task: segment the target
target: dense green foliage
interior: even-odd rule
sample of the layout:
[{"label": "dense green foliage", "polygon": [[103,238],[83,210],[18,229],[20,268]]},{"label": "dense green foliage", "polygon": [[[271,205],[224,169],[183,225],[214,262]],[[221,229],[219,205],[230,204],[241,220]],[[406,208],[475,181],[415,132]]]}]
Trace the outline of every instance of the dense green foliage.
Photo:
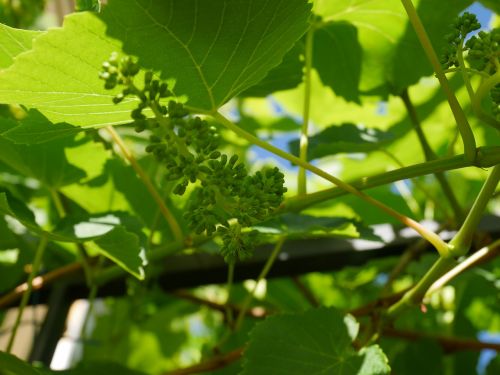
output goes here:
[{"label": "dense green foliage", "polygon": [[[196,373],[262,375],[287,374],[450,374],[495,373],[499,360],[479,360],[488,348],[498,350],[498,346],[477,338],[500,333],[498,241],[477,229],[483,215],[498,212],[497,185],[500,177],[500,27],[496,2],[482,1],[492,16],[491,25],[479,23],[471,0],[435,1],[305,0],[110,0],[104,4],[91,0],[75,2],[75,12],[66,16],[61,27],[34,32],[44,1],[5,2],[0,5],[0,127],[0,309],[17,303],[16,322],[1,332],[0,374],[185,374]],[[38,289],[63,286],[67,282],[87,285],[89,307],[78,338],[83,353],[64,371],[54,371],[42,364],[32,364],[15,356],[25,306],[36,301]],[[399,257],[380,258],[355,267],[341,267],[336,271],[266,279],[278,258],[286,263],[288,244],[295,240],[309,241],[305,253],[320,239],[348,239],[362,250],[367,243],[390,241],[372,226],[388,223],[421,236]],[[211,254],[226,263],[228,283],[166,293],[158,278],[173,267],[179,254]],[[266,263],[253,284],[233,282],[240,265],[254,260],[255,250],[268,251]],[[117,279],[126,279],[127,295],[98,300],[99,289]],[[431,229],[419,222],[433,219],[440,227]]]}]

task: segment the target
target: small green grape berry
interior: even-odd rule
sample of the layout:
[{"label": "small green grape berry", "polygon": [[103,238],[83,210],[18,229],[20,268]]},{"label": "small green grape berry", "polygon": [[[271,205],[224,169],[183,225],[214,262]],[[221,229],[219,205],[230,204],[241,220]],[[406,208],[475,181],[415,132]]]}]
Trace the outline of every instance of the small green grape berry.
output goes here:
[{"label": "small green grape berry", "polygon": [[140,108],[135,108],[131,113],[131,117],[135,120],[142,120],[146,119],[146,116],[142,113],[142,109]]},{"label": "small green grape berry", "polygon": [[123,100],[125,96],[124,97],[123,93],[121,93],[117,94],[115,97],[114,96],[112,100],[114,104],[118,104],[119,103]]},{"label": "small green grape berry", "polygon": [[184,183],[180,183],[182,184],[179,184],[174,188],[173,193],[177,195],[183,195],[185,193],[186,189],[186,185]]},{"label": "small green grape berry", "polygon": [[112,81],[107,81],[105,84],[105,89],[109,89],[107,90],[114,89],[116,87],[117,83]]},{"label": "small green grape berry", "polygon": [[111,75],[108,71],[104,71],[99,73],[99,78],[104,79],[102,80],[106,80],[110,79]]},{"label": "small green grape berry", "polygon": [[228,165],[231,167],[233,167],[235,163],[236,163],[238,159],[238,154],[237,156],[236,154],[232,156],[229,161]]},{"label": "small green grape berry", "polygon": [[142,132],[146,129],[147,125],[147,122],[144,120],[136,120],[135,122],[134,120],[135,130],[138,133]]},{"label": "small green grape berry", "polygon": [[149,86],[149,85],[151,82],[153,77],[153,73],[151,71],[147,71],[145,74],[144,79],[145,86]]},{"label": "small green grape berry", "polygon": [[151,142],[156,143],[160,143],[162,141],[161,138],[155,135],[151,135],[149,139],[150,139]]},{"label": "small green grape berry", "polygon": [[137,75],[140,70],[140,68],[138,64],[133,63],[133,64],[130,65],[128,71],[129,69],[129,72],[130,76],[134,76]]},{"label": "small green grape berry", "polygon": [[112,52],[108,61],[111,65],[116,66],[118,65],[119,56],[117,52]]},{"label": "small green grape berry", "polygon": [[166,83],[162,83],[159,88],[159,94],[160,98],[165,98],[171,96],[173,96],[173,94],[169,89],[168,91],[168,86]]}]

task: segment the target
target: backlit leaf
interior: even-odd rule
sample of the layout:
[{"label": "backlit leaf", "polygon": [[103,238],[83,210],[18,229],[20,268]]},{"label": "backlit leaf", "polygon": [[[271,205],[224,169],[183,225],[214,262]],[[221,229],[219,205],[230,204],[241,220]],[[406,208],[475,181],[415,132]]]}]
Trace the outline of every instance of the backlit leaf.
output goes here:
[{"label": "backlit leaf", "polygon": [[257,325],[250,335],[250,342],[244,353],[244,367],[242,375],[251,375],[255,374],[268,375],[300,375],[307,374],[366,375],[389,374],[390,370],[385,355],[377,345],[367,347],[358,352],[352,347],[352,341],[357,337],[359,326],[353,317],[347,316],[332,308],[320,308],[307,311],[301,314],[274,316]]},{"label": "backlit leaf", "polygon": [[25,118],[20,121],[18,126],[13,127],[1,134],[5,138],[18,144],[36,144],[48,142],[59,138],[63,138],[77,133],[81,131],[81,129],[70,125],[66,123],[61,123],[53,124],[44,116],[38,111],[34,110],[30,110]]},{"label": "backlit leaf", "polygon": [[16,29],[2,24],[0,24],[0,70],[5,68],[11,65],[15,57],[21,53],[30,50],[32,47],[32,40],[44,32],[37,31]]},{"label": "backlit leaf", "polygon": [[316,30],[314,34],[313,49],[313,66],[318,72],[322,82],[326,85],[332,88],[336,95],[343,97],[348,101],[359,102],[358,93],[361,72],[362,52],[358,39],[358,29],[350,23],[343,21],[336,21],[327,24]]},{"label": "backlit leaf", "polygon": [[[114,39],[122,40],[124,53],[138,57],[142,66],[159,71],[163,78],[176,80],[175,93],[187,97],[189,105],[205,111],[217,109],[234,96],[262,80],[270,69],[278,65],[286,53],[306,30],[310,7],[305,0],[277,1],[249,1],[220,0],[205,2],[193,0],[180,1],[116,0],[110,2],[100,16],[85,12],[68,16],[62,29],[55,29],[37,38],[32,51],[19,57],[12,66],[0,73],[0,103],[20,103],[40,110],[50,121],[82,126],[101,126],[127,122],[135,99],[126,99],[117,107],[110,101],[117,90],[108,92],[103,87],[103,82],[97,78],[102,62],[108,59],[111,52],[121,50],[121,43]],[[214,27],[214,20],[220,23],[220,27]]]},{"label": "backlit leaf", "polygon": [[[383,143],[392,140],[393,137],[391,133],[372,128],[368,128],[349,123],[345,123],[340,125],[333,125],[316,134],[309,138],[308,155],[308,159],[312,160],[339,153],[346,153],[369,152],[380,148]],[[299,139],[290,142],[290,148],[293,154],[298,155],[299,143]]]}]

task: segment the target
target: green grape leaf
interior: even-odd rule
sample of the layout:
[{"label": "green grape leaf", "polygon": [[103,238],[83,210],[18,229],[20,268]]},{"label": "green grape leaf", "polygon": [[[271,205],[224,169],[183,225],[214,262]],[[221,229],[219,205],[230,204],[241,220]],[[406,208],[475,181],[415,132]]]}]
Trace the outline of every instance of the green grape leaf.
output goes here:
[{"label": "green grape leaf", "polygon": [[336,1],[320,1],[314,4],[314,12],[322,17],[324,23],[343,21],[349,22],[358,29],[357,37],[362,48],[362,61],[361,76],[359,88],[361,92],[369,92],[385,86],[388,65],[391,61],[391,52],[395,47],[407,24],[407,16],[399,0],[376,1],[362,0],[357,1],[354,6],[351,0],[338,0]]},{"label": "green grape leaf", "polygon": [[[432,74],[432,69],[418,40],[400,0],[373,1],[369,0],[359,0],[354,3],[350,0],[339,0],[335,1],[316,1],[314,7],[315,13],[322,17],[323,22],[327,24],[331,22],[347,21],[358,29],[358,38],[362,51],[362,57],[361,76],[359,88],[361,92],[385,95],[417,82],[420,77]],[[442,3],[440,7],[435,7],[435,2],[431,0],[421,0],[416,5],[418,13],[435,48],[438,52],[444,41],[444,36],[448,31],[449,26],[458,13],[473,2],[470,0],[462,0]]]},{"label": "green grape leaf", "polygon": [[[431,375],[438,375],[444,373],[443,362],[443,354],[442,349],[435,341],[429,340],[419,340],[419,341],[409,343],[402,348],[400,343],[398,343],[398,352],[394,359],[391,358],[391,366],[394,373],[412,375],[418,375],[422,374]],[[419,360],[419,358],[427,358],[423,361]]]},{"label": "green grape leaf", "polygon": [[16,236],[11,230],[8,226],[3,215],[0,215],[0,250],[5,249],[11,249],[17,247],[17,241]]},{"label": "green grape leaf", "polygon": [[101,0],[76,0],[75,5],[75,11],[94,11],[98,12],[99,11],[101,6],[100,1]]},{"label": "green grape leaf", "polygon": [[[346,123],[339,125],[332,125],[326,128],[319,133],[314,135],[309,138],[308,159],[312,160],[339,153],[350,153],[361,152],[365,153],[379,149],[385,143],[392,141],[395,137],[389,132],[372,128],[368,128],[350,123]],[[290,151],[298,156],[299,148],[299,140],[295,139],[289,143]]]},{"label": "green grape leaf", "polygon": [[291,375],[315,374],[364,375],[389,374],[390,370],[385,356],[381,349],[375,345],[364,348],[357,352],[351,344],[358,334],[359,325],[352,316],[343,314],[334,308],[321,308],[309,310],[301,314],[274,316],[257,325],[250,334],[250,342],[244,353],[244,362],[242,375],[251,375],[255,374],[270,375],[284,374]]},{"label": "green grape leaf", "polygon": [[143,267],[145,262],[143,259],[144,251],[147,241],[145,236],[142,232],[143,224],[135,218],[124,212],[108,212],[100,214],[84,215],[81,216],[77,215],[69,216],[62,220],[54,230],[53,233],[59,236],[63,236],[68,241],[77,242],[94,241],[99,247],[102,254],[139,279],[144,279],[144,271]]},{"label": "green grape leaf", "polygon": [[133,233],[126,231],[122,226],[116,226],[110,231],[96,239],[94,241],[101,249],[102,253],[121,267],[136,277],[140,280],[143,280],[145,276],[144,268],[143,267],[145,262],[141,256],[141,252],[136,251],[140,249],[139,242],[139,238]]},{"label": "green grape leaf", "polygon": [[362,238],[377,241],[382,240],[372,232],[373,230],[359,221],[351,218],[343,217],[324,217],[293,213],[286,213],[260,223],[256,228],[263,233],[281,233],[294,238],[317,236],[334,236],[356,238]]},{"label": "green grape leaf", "polygon": [[[398,93],[404,88],[417,83],[421,77],[433,74],[433,69],[428,60],[413,28],[408,24],[404,34],[399,40],[393,55],[391,63],[392,68],[388,75],[388,81],[392,87],[391,90]],[[423,0],[418,3],[417,11],[435,50],[439,56],[440,52],[447,42],[444,36],[448,34],[455,17],[473,1],[469,0],[460,0],[442,3],[443,6],[436,7],[434,1],[430,0]]]},{"label": "green grape leaf", "polygon": [[61,123],[53,124],[37,110],[30,110],[25,118],[19,121],[18,125],[0,134],[5,138],[17,144],[38,144],[48,142],[53,140],[70,136],[75,134],[81,131],[81,128],[75,127],[66,123]]},{"label": "green grape leaf", "polygon": [[[234,96],[262,80],[270,70],[281,62],[285,54],[306,31],[310,14],[310,5],[305,0],[272,1],[262,0],[247,1],[223,0],[204,1],[188,0],[180,1],[114,0],[104,9],[102,19],[108,24],[107,33],[112,37],[123,41],[123,50],[128,54],[138,56],[140,65],[160,71],[163,78],[172,78],[176,80],[175,91],[176,95],[185,95],[190,106],[206,111],[216,110]],[[214,27],[214,20],[217,20],[218,27]]]},{"label": "green grape leaf", "polygon": [[[111,2],[100,15],[84,12],[67,16],[62,29],[54,29],[38,37],[31,52],[18,57],[13,65],[0,73],[0,103],[20,103],[39,110],[52,122],[67,122],[73,125],[95,127],[128,122],[130,112],[137,100],[126,99],[116,107],[110,100],[118,91],[105,91],[103,82],[97,78],[101,65],[113,51],[120,51],[122,39],[124,52],[138,57],[142,66],[160,71],[162,78],[176,80],[175,93],[187,97],[189,105],[203,111],[214,110],[239,93],[262,80],[269,70],[278,65],[286,53],[306,30],[311,6],[304,0],[273,2],[258,0],[250,2],[223,0],[200,2],[193,0],[179,2],[174,1],[124,0]],[[213,20],[220,20],[220,28],[214,27]]]},{"label": "green grape leaf", "polygon": [[13,217],[31,231],[40,235],[44,235],[51,240],[66,242],[80,242],[93,241],[99,246],[102,253],[128,272],[142,280],[144,276],[144,262],[143,258],[145,241],[141,232],[141,226],[135,221],[123,215],[112,213],[91,216],[86,218],[76,218],[72,217],[62,221],[54,231],[48,232],[38,225],[32,212],[24,203],[4,192],[0,192],[0,212]]},{"label": "green grape leaf", "polygon": [[[65,148],[76,145],[72,138],[57,139],[42,144],[28,145],[19,145],[9,140],[4,136],[0,134],[0,161],[22,174],[32,177],[38,180],[48,188],[55,189],[77,182],[86,176],[85,172],[69,163],[65,155]],[[2,125],[8,122],[14,125],[14,121],[0,118],[0,133],[4,129]],[[9,129],[15,129],[14,126]]]},{"label": "green grape leaf", "polygon": [[297,87],[302,81],[304,63],[301,57],[303,53],[304,46],[302,41],[298,41],[290,51],[286,53],[281,64],[269,71],[267,75],[260,82],[246,90],[238,96],[245,97],[264,97],[278,91],[291,89]]},{"label": "green grape leaf", "polygon": [[31,366],[27,363],[13,355],[0,351],[0,374],[5,375],[41,375],[41,372]]},{"label": "green grape leaf", "polygon": [[[0,189],[0,212],[4,214],[8,215],[16,219],[28,229],[33,232],[39,234],[48,234],[40,227],[35,220],[35,217],[33,213],[24,203],[19,200],[15,198],[9,193],[3,192]],[[52,237],[50,238],[57,240],[63,240],[59,236]]]},{"label": "green grape leaf", "polygon": [[51,121],[55,123],[64,122],[80,126],[100,126],[111,125],[130,121],[130,112],[136,105],[136,100],[124,100],[118,107],[112,103],[112,98],[119,90],[111,91],[105,90],[103,82],[97,77],[102,64],[113,51],[120,51],[121,47],[120,43],[104,36],[106,26],[94,13],[83,12],[66,16],[63,28],[52,29],[37,38],[31,51],[17,56],[13,65],[0,72],[0,102],[10,104],[23,104],[30,108],[36,108]]},{"label": "green grape leaf", "polygon": [[[485,6],[486,7],[497,13],[497,14],[500,13],[500,3],[499,3],[495,0],[480,0],[479,2]],[[488,25],[484,25],[482,26],[486,26]]]},{"label": "green grape leaf", "polygon": [[32,40],[44,32],[37,31],[17,29],[1,24],[0,25],[0,70],[9,67],[13,62],[15,57],[21,53],[30,50],[32,47]]},{"label": "green grape leaf", "polygon": [[358,90],[361,75],[362,51],[358,38],[358,29],[348,22],[342,21],[337,22],[331,22],[315,30],[313,45],[313,66],[317,70],[322,82],[333,90],[335,94],[344,98],[348,101],[353,101],[359,103]]}]

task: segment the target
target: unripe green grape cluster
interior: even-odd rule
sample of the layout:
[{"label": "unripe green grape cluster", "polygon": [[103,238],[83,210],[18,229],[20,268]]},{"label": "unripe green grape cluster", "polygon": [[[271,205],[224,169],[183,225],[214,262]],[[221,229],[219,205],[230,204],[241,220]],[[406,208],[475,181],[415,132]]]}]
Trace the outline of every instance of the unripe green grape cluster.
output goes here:
[{"label": "unripe green grape cluster", "polygon": [[[481,26],[475,15],[467,12],[457,18],[453,25],[453,31],[446,36],[447,44],[443,52],[441,62],[445,68],[460,67],[460,64],[456,54],[460,53],[467,52],[466,59],[470,67],[472,72],[480,73],[484,76],[492,75],[498,72],[500,65],[500,28],[496,28],[490,31],[481,31],[476,35],[467,40],[461,49],[461,45],[464,41],[470,32],[480,29]],[[490,96],[493,104],[491,113],[496,121],[500,121],[500,85],[496,85],[490,92]]]},{"label": "unripe green grape cluster", "polygon": [[489,74],[494,74],[498,69],[500,62],[500,28],[496,28],[488,32],[480,31],[477,36],[471,37],[466,43],[466,47],[469,49],[468,60],[471,66],[479,71],[483,71]]},{"label": "unripe green grape cluster", "polygon": [[207,175],[207,179],[192,193],[192,198],[188,203],[185,219],[198,235],[206,231],[209,235],[217,231],[217,224],[227,228],[231,219],[236,219],[242,226],[250,226],[269,217],[276,208],[281,204],[286,188],[284,188],[284,176],[277,168],[265,169],[252,175],[248,174],[243,164],[236,164],[234,156],[225,164],[225,157],[218,163],[213,163],[212,173]]},{"label": "unripe green grape cluster", "polygon": [[444,37],[447,43],[443,51],[441,58],[441,63],[444,68],[449,68],[454,66],[458,67],[459,63],[457,57],[457,52],[460,46],[468,34],[473,31],[480,29],[481,26],[475,15],[467,12],[465,12],[459,17],[458,17],[452,25],[452,31]]},{"label": "unripe green grape cluster", "polygon": [[222,238],[223,244],[221,247],[221,254],[226,262],[230,264],[235,263],[237,259],[244,260],[252,257],[255,244],[258,240],[259,232],[255,230],[244,231],[241,225],[237,224],[226,227],[219,227],[218,232]]},{"label": "unripe green grape cluster", "polygon": [[[173,194],[184,195],[190,183],[196,185],[187,202],[184,217],[190,227],[196,234],[219,235],[222,240],[221,253],[228,262],[247,258],[252,252],[258,232],[247,229],[259,221],[266,220],[281,203],[286,189],[284,185],[284,175],[276,168],[266,168],[253,174],[249,174],[244,164],[238,161],[238,155],[229,156],[220,151],[220,140],[217,130],[205,120],[195,116],[191,116],[183,104],[171,99],[164,105],[162,100],[173,96],[166,83],[154,79],[152,71],[145,72],[143,88],[136,87],[134,80],[141,68],[129,57],[120,57],[114,53],[107,62],[103,63],[100,78],[104,80],[106,89],[114,89],[118,86],[123,86],[123,90],[113,98],[113,103],[118,104],[128,97],[135,97],[139,99],[138,105],[131,114],[136,131],[141,132],[147,129],[152,132],[146,151],[152,154],[166,169],[165,177],[167,181],[175,183]],[[143,111],[151,111],[156,116],[149,119]]]}]

